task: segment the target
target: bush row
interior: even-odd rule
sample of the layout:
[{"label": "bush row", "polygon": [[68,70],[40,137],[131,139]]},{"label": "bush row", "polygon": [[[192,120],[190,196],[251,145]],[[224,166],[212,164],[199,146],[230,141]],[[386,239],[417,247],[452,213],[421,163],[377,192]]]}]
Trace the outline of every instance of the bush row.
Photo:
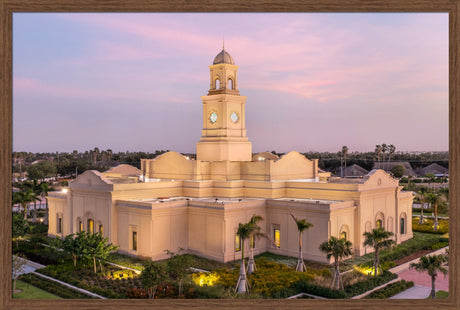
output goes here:
[{"label": "bush row", "polygon": [[443,219],[439,219],[438,222],[438,230],[434,231],[433,228],[433,219],[425,219],[425,222],[422,224],[418,224],[419,219],[414,217],[413,221],[412,226],[413,231],[420,232],[436,234],[444,234],[448,232],[449,228],[449,224],[448,220]]},{"label": "bush row", "polygon": [[[69,272],[65,273],[58,271],[63,269],[62,264],[60,267],[56,266],[49,266],[45,268],[37,270],[39,272],[57,279],[75,286],[92,292],[105,297],[110,298],[125,298],[125,295],[116,293],[113,289],[105,289],[98,286],[97,287],[98,281],[96,277],[92,282],[96,284],[96,285],[92,285],[87,282],[82,281],[85,276],[84,274],[78,274],[78,271],[70,273]],[[122,285],[122,281],[120,281],[118,287]],[[86,270],[81,270],[82,273]],[[59,267],[55,269],[53,267]]]},{"label": "bush row", "polygon": [[339,290],[335,290],[317,285],[305,280],[300,280],[294,284],[294,288],[296,289],[296,293],[300,293],[302,292],[317,296],[334,299],[344,299],[348,298],[348,295],[343,291]]},{"label": "bush row", "polygon": [[374,276],[368,276],[367,280],[357,282],[354,284],[344,287],[346,294],[351,297],[362,294],[374,288],[392,280],[398,277],[397,275],[392,273],[388,271],[383,271],[382,275]]},{"label": "bush row", "polygon": [[433,235],[433,238],[424,238],[420,240],[410,240],[395,247],[390,250],[381,251],[380,259],[381,263],[387,262],[399,259],[408,256],[421,250],[434,250],[448,245],[449,240],[448,238],[438,237]]},{"label": "bush row", "polygon": [[52,294],[68,299],[82,299],[95,298],[93,297],[79,292],[57,283],[40,277],[33,274],[24,274],[19,277],[20,280],[27,283],[44,290]]},{"label": "bush row", "polygon": [[414,286],[414,282],[402,280],[397,282],[392,283],[381,289],[375,291],[364,297],[366,299],[385,299],[393,296],[413,286]]}]

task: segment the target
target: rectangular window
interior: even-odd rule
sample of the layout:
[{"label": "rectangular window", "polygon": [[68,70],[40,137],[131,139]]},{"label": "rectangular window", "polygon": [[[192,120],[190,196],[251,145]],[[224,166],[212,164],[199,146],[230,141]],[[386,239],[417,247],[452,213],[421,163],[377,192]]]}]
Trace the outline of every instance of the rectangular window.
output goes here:
[{"label": "rectangular window", "polygon": [[132,233],[132,250],[137,251],[137,233],[138,232],[134,231]]},{"label": "rectangular window", "polygon": [[277,248],[280,248],[280,230],[279,228],[275,228],[274,231],[274,241]]},{"label": "rectangular window", "polygon": [[87,227],[88,233],[94,233],[94,221],[91,219],[90,218],[87,222]]},{"label": "rectangular window", "polygon": [[62,233],[62,218],[60,217],[58,217],[57,222],[57,233],[60,233],[58,234]]},{"label": "rectangular window", "polygon": [[237,252],[241,251],[241,240],[239,235],[236,235],[235,238],[235,252]]}]

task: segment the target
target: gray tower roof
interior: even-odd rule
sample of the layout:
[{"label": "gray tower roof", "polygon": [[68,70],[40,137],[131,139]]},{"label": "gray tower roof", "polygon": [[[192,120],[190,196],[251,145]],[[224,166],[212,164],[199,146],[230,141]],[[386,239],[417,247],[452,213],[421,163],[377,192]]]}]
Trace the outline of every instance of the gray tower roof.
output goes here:
[{"label": "gray tower roof", "polygon": [[215,58],[213,62],[214,65],[224,63],[234,65],[234,63],[233,59],[230,55],[230,54],[225,51],[225,49],[223,49]]}]

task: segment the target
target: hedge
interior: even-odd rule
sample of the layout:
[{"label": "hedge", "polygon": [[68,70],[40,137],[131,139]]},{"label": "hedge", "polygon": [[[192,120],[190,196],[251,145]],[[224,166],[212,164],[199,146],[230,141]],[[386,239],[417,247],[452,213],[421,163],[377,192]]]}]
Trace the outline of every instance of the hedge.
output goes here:
[{"label": "hedge", "polygon": [[55,295],[68,299],[83,299],[96,298],[77,291],[50,280],[42,278],[33,274],[24,274],[19,277],[20,280],[27,283],[44,290]]},{"label": "hedge", "polygon": [[362,294],[374,288],[390,281],[398,277],[397,275],[392,273],[388,271],[384,271],[381,275],[376,276],[371,276],[366,280],[357,282],[357,283],[350,285],[344,287],[345,291],[350,297]]},{"label": "hedge", "polygon": [[308,281],[304,280],[299,280],[301,281],[296,282],[293,287],[296,289],[297,293],[302,293],[300,292],[306,293],[317,296],[334,299],[344,299],[348,298],[348,297],[347,293],[341,290],[333,290],[329,288],[316,285]]},{"label": "hedge", "polygon": [[366,299],[385,299],[393,296],[409,288],[414,286],[414,282],[402,280],[397,282],[392,283],[381,289],[375,291],[364,297]]}]

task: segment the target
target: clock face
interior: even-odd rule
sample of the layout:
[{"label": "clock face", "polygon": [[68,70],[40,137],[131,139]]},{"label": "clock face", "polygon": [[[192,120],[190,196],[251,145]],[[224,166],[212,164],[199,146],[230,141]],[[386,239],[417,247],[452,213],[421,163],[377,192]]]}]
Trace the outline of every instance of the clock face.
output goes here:
[{"label": "clock face", "polygon": [[216,112],[212,112],[209,117],[210,122],[213,124],[217,121],[217,116]]},{"label": "clock face", "polygon": [[233,112],[230,117],[233,123],[236,123],[237,122],[239,118],[237,113],[235,112]]}]

